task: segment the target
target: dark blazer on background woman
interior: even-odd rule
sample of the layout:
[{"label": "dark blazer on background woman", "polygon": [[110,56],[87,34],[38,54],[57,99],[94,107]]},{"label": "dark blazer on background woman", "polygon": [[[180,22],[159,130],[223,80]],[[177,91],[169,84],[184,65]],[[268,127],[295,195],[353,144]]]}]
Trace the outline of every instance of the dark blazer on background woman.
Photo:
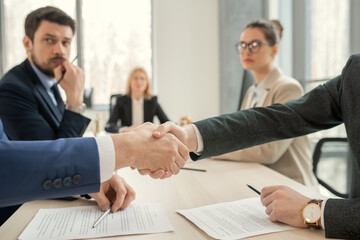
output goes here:
[{"label": "dark blazer on background woman", "polygon": [[[115,105],[108,122],[106,125],[105,130],[108,132],[118,133],[119,128],[126,126],[132,126],[132,101],[131,96],[127,95],[123,95],[125,96],[118,97],[116,101],[116,105]],[[154,96],[150,99],[144,98],[144,122],[153,122],[154,116],[157,116],[160,122],[163,123],[169,120],[165,113],[158,102],[156,96]],[[117,123],[120,119],[120,124]]]}]

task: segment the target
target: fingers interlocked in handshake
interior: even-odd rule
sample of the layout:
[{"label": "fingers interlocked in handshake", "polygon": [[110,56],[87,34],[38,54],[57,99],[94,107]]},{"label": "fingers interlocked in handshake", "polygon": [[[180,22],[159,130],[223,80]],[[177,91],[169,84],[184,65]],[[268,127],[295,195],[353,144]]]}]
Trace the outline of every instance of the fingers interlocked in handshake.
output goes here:
[{"label": "fingers interlocked in handshake", "polygon": [[128,166],[141,170],[145,169],[151,173],[162,172],[160,173],[165,173],[169,176],[179,173],[181,166],[182,168],[189,157],[189,150],[193,151],[194,146],[190,144],[190,135],[185,129],[178,126],[171,122],[168,122],[160,126],[150,123],[146,123],[132,130],[120,134],[112,135],[116,157],[115,169],[117,169]]},{"label": "fingers interlocked in handshake", "polygon": [[154,139],[154,141],[173,141],[174,144],[179,144],[182,146],[178,149],[182,149],[186,148],[188,154],[181,154],[184,158],[176,162],[178,163],[182,163],[169,169],[170,168],[161,167],[157,168],[141,167],[132,166],[133,168],[137,168],[141,175],[149,175],[153,178],[158,179],[162,179],[167,178],[173,175],[178,173],[180,169],[185,163],[185,162],[189,157],[189,152],[193,152],[197,150],[197,143],[196,134],[194,129],[191,125],[187,125],[183,127],[181,127],[172,122],[169,121],[155,128],[151,135]]},{"label": "fingers interlocked in handshake", "polygon": [[[193,127],[187,126],[183,128],[178,126],[171,122],[158,126],[151,123],[147,123],[120,134],[111,135],[113,141],[115,152],[115,170],[130,166],[139,170],[140,174],[145,175],[149,175],[154,178],[166,178],[179,173],[181,166],[182,168],[189,157],[189,151],[195,151],[197,147],[197,142],[193,139],[195,135]],[[97,200],[99,207],[104,210],[111,205],[111,211],[114,212],[119,209],[126,208],[135,198],[135,191],[127,184],[125,180],[115,174],[107,181],[102,183],[100,187],[100,192],[89,195]]]}]

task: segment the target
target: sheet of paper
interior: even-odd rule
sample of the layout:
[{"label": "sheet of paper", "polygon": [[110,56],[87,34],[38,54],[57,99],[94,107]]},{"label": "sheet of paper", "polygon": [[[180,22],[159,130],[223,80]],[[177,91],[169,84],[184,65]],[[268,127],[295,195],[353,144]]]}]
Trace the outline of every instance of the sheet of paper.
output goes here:
[{"label": "sheet of paper", "polygon": [[93,238],[119,235],[140,234],[166,232],[173,231],[173,228],[163,208],[159,202],[152,204],[132,204],[126,209],[107,215],[94,229],[92,226],[102,213],[97,206],[86,206],[65,208],[47,209],[40,209],[30,223],[20,235],[19,239],[76,239]]},{"label": "sheet of paper", "polygon": [[265,212],[265,207],[261,204],[259,196],[258,198],[251,198],[243,199],[238,201],[221,203],[185,210],[178,210],[177,212],[183,215],[195,224],[206,233],[210,236],[216,239],[225,239],[223,240],[238,239],[263,234],[282,231],[289,230],[294,228],[284,224],[276,223],[271,222]]}]

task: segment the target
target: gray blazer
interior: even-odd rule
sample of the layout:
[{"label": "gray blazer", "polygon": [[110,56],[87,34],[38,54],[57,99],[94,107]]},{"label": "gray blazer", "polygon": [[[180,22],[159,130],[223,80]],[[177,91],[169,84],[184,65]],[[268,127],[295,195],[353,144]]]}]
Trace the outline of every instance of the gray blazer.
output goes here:
[{"label": "gray blazer", "polygon": [[[341,75],[319,86],[301,98],[284,104],[274,104],[269,107],[255,108],[207,119],[194,123],[198,128],[204,140],[204,150],[201,159],[277,140],[293,138],[336,126],[344,122],[348,136],[348,140],[353,156],[353,177],[350,195],[350,199],[329,199],[325,205],[324,218],[326,237],[339,238],[360,238],[360,122],[360,54],[350,57]],[[196,159],[193,154],[191,158]]]}]

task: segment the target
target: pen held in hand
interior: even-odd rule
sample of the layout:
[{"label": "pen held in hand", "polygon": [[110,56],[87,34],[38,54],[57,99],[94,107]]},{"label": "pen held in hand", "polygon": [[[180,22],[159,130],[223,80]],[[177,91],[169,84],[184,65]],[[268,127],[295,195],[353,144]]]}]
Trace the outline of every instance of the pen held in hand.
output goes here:
[{"label": "pen held in hand", "polygon": [[[58,80],[56,84],[59,84],[63,79],[65,74],[65,70],[62,74],[62,75],[59,80]],[[78,55],[76,55],[76,57],[72,60],[71,64],[73,64],[78,57]]]},{"label": "pen held in hand", "polygon": [[253,187],[247,184],[246,184],[249,188],[259,195],[261,195],[261,193]]},{"label": "pen held in hand", "polygon": [[95,222],[92,227],[93,228],[95,228],[106,216],[110,213],[111,207],[109,206],[106,210]]}]

